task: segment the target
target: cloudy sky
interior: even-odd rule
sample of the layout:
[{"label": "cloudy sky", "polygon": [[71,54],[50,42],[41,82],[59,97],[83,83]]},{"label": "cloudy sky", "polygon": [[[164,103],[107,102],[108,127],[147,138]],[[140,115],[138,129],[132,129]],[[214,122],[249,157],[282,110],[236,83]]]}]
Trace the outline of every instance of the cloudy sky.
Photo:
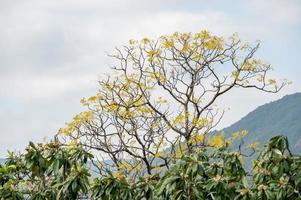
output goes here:
[{"label": "cloudy sky", "polygon": [[287,78],[294,83],[277,94],[264,94],[251,90],[241,91],[235,91],[223,98],[221,106],[230,108],[220,126],[221,127],[229,125],[260,105],[280,98],[285,95],[301,91],[301,68],[299,59],[301,55],[301,0],[253,0],[248,1],[230,0],[197,0],[100,0],[28,0],[24,1],[10,0],[0,0],[0,157],[5,155],[7,150],[23,149],[29,140],[42,141],[45,137],[49,138],[56,133],[58,128],[83,109],[78,101],[83,97],[91,95],[97,90],[97,81],[102,74],[109,72],[112,61],[105,55],[113,51],[114,47],[126,44],[130,38],[155,37],[177,31],[193,32],[206,29],[215,34],[230,36],[233,32],[237,32],[243,40],[251,42],[258,40],[262,40],[262,47],[258,53],[260,57],[272,63],[275,69],[272,73],[279,78]]}]

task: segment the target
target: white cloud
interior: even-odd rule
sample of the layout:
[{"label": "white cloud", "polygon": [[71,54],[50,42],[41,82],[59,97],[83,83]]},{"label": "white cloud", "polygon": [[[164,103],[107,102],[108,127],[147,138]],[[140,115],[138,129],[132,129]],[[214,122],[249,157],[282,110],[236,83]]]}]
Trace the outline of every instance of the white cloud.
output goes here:
[{"label": "white cloud", "polygon": [[23,102],[33,102],[46,100],[50,100],[56,98],[63,98],[75,92],[80,91],[91,90],[91,88],[96,89],[95,85],[97,84],[96,77],[90,74],[73,76],[65,75],[38,75],[32,76],[22,74],[24,75],[20,75],[8,76],[0,80],[0,84],[4,85],[6,87],[2,86],[2,96],[6,96],[8,98],[13,98]]},{"label": "white cloud", "polygon": [[287,1],[283,0],[268,0],[264,1],[260,0],[252,0],[254,1],[249,1],[247,2],[251,5],[251,9],[253,9],[258,15],[264,19],[265,18],[266,18],[271,21],[278,24],[290,25],[295,23],[299,23],[301,18],[301,2],[298,0],[291,0]]}]

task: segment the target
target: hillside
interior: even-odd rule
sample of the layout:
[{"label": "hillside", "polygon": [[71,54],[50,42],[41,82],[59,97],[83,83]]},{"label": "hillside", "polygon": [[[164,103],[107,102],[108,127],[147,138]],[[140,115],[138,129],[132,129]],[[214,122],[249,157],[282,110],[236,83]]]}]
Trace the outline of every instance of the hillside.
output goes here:
[{"label": "hillside", "polygon": [[282,134],[287,136],[289,140],[290,146],[293,152],[300,154],[301,152],[301,93],[296,93],[294,94],[285,96],[281,99],[261,106],[256,109],[248,114],[240,120],[232,125],[224,129],[226,137],[230,135],[236,131],[240,131],[246,129],[249,131],[249,135],[245,138],[247,143],[257,141],[264,145],[268,140],[270,138],[276,135]]},{"label": "hillside", "polygon": [[5,159],[0,158],[0,165],[5,163]]}]

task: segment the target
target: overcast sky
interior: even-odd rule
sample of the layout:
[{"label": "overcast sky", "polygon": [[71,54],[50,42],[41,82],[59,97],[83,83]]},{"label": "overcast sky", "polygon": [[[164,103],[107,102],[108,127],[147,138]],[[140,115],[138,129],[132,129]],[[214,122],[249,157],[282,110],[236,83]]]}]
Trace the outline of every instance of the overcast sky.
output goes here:
[{"label": "overcast sky", "polygon": [[152,38],[177,31],[193,32],[206,29],[215,34],[229,36],[236,31],[244,41],[254,42],[259,39],[263,44],[257,55],[273,64],[275,69],[272,73],[279,78],[287,78],[294,83],[277,94],[265,94],[250,90],[232,92],[222,99],[220,106],[224,108],[230,108],[219,127],[224,127],[238,120],[258,106],[280,98],[284,95],[301,91],[301,68],[300,64],[301,28],[301,0],[251,0],[247,1],[217,0],[123,0],[34,0],[19,1],[11,0],[0,0],[0,157],[5,155],[7,149],[14,150],[21,150],[30,140],[40,141],[57,133],[57,129],[83,109],[79,102],[81,98],[95,93],[97,89],[97,81],[100,75],[110,71],[111,60],[106,55],[132,38],[140,39],[146,36]]}]

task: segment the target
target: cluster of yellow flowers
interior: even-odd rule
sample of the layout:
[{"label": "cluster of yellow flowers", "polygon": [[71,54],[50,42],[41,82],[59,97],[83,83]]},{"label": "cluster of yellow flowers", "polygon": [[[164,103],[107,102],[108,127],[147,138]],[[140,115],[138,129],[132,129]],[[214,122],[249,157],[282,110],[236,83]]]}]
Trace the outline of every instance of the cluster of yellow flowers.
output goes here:
[{"label": "cluster of yellow flowers", "polygon": [[161,51],[157,49],[158,50],[151,50],[147,52],[148,61],[151,62],[155,61],[156,57],[158,59],[161,54]]},{"label": "cluster of yellow flowers", "polygon": [[158,152],[154,154],[155,159],[156,158],[160,158],[161,157],[161,153],[159,152]]},{"label": "cluster of yellow flowers", "polygon": [[71,122],[67,123],[65,128],[60,128],[58,132],[61,134],[65,135],[69,135],[73,132],[78,128],[79,128],[85,123],[93,119],[94,117],[94,115],[92,111],[85,111],[76,115]]},{"label": "cluster of yellow flowers", "polygon": [[186,151],[187,151],[187,147],[185,146],[183,145],[185,144],[181,144],[179,145],[180,147],[176,149],[175,154],[174,153],[173,158],[177,159],[182,158]]},{"label": "cluster of yellow flowers", "polygon": [[204,47],[210,50],[219,49],[217,50],[222,50],[223,48],[223,42],[222,38],[214,36],[213,37],[209,39],[204,42]]},{"label": "cluster of yellow flowers", "polygon": [[193,134],[188,142],[191,144],[199,144],[203,142],[205,137],[204,134],[200,133],[196,132],[198,133]]},{"label": "cluster of yellow flowers", "polygon": [[166,49],[170,48],[173,48],[174,46],[174,40],[170,39],[165,39],[165,41],[163,43],[163,48],[168,48]]},{"label": "cluster of yellow flowers", "polygon": [[198,127],[196,128],[201,128],[206,126],[208,124],[208,120],[205,118],[194,118],[192,121],[192,125]]},{"label": "cluster of yellow flowers", "polygon": [[183,53],[190,51],[194,51],[197,47],[201,47],[201,48],[210,50],[217,49],[223,49],[223,38],[215,36],[213,36],[207,31],[206,30],[199,32],[194,34],[194,35],[190,33],[180,33],[176,32],[170,36],[162,36],[160,37],[162,45],[162,47],[167,49],[172,48],[181,49],[179,50]]},{"label": "cluster of yellow flowers", "polygon": [[156,81],[158,81],[162,83],[165,83],[166,82],[166,78],[163,74],[155,73],[150,73],[149,76],[150,74],[150,78]]},{"label": "cluster of yellow flowers", "polygon": [[187,33],[182,33],[176,32],[171,35],[162,35],[158,41],[151,40],[148,38],[144,38],[140,41],[132,39],[128,41],[130,45],[135,48],[142,48],[146,51],[147,55],[147,59],[150,63],[154,63],[156,64],[160,63],[160,57],[163,51],[167,50],[171,50],[180,54],[187,54],[192,55],[193,60],[197,61],[203,58],[203,55],[199,52],[210,51],[219,51],[224,49],[224,38],[212,35],[208,31],[204,30],[197,33],[193,34],[189,32]]},{"label": "cluster of yellow flowers", "polygon": [[188,142],[191,144],[199,144],[203,142],[205,142],[205,144],[207,144],[212,147],[218,148],[222,147],[225,143],[224,138],[224,134],[223,132],[217,135],[213,135],[212,137],[207,137],[205,141],[205,134],[203,133],[197,133],[193,134]]},{"label": "cluster of yellow flowers", "polygon": [[241,70],[246,71],[251,71],[255,72],[260,66],[261,62],[259,60],[253,59],[252,60],[248,60],[243,63],[241,67]]},{"label": "cluster of yellow flowers", "polygon": [[185,122],[185,116],[181,113],[179,114],[178,114],[172,122],[172,125],[180,125]]},{"label": "cluster of yellow flowers", "polygon": [[100,101],[104,99],[104,97],[100,94],[99,93],[93,96],[91,96],[87,98],[82,98],[80,101],[81,104],[84,105],[88,105],[99,102]]},{"label": "cluster of yellow flowers", "polygon": [[[93,106],[97,108],[101,108],[101,111],[104,112],[117,114],[124,118],[129,118],[143,115],[148,114],[154,112],[150,107],[146,105],[146,99],[141,95],[132,95],[139,91],[139,89],[147,90],[151,90],[153,88],[150,86],[145,84],[138,80],[138,75],[133,73],[134,74],[128,74],[127,76],[121,75],[113,81],[108,81],[102,84],[100,92],[97,94],[88,98],[84,98],[80,101],[83,105],[91,107]],[[162,99],[158,99],[160,100],[166,102]],[[148,84],[150,81],[148,79]]]},{"label": "cluster of yellow flowers", "polygon": [[213,137],[209,139],[208,144],[213,147],[219,148],[223,146],[224,145],[223,134],[218,134],[220,135],[214,135]]},{"label": "cluster of yellow flowers", "polygon": [[241,130],[243,131],[239,131],[232,133],[232,138],[235,139],[240,139],[247,136],[249,134],[247,130]]},{"label": "cluster of yellow flowers", "polygon": [[270,85],[276,85],[276,80],[274,79],[270,79],[268,80]]},{"label": "cluster of yellow flowers", "polygon": [[253,149],[255,149],[259,147],[260,143],[259,142],[255,142],[250,144],[249,143],[248,148]]}]

